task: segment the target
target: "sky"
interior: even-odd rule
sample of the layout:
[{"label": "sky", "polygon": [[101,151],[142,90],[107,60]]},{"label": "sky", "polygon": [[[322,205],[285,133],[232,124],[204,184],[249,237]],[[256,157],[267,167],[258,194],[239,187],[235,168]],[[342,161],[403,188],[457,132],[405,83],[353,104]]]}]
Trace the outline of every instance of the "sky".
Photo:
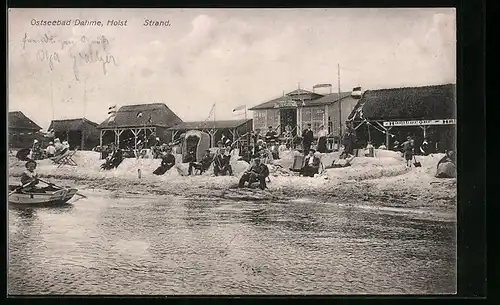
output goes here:
[{"label": "sky", "polygon": [[[331,83],[333,92],[338,90],[338,64],[340,68],[340,87],[342,92],[351,91],[353,87],[361,86],[363,90],[454,83],[456,78],[456,18],[454,9],[425,8],[405,9],[390,8],[378,9],[317,9],[24,9],[10,9],[8,14],[9,80],[9,111],[21,111],[46,130],[52,119],[86,118],[99,124],[107,118],[108,107],[135,104],[164,103],[184,121],[206,120],[215,102],[215,119],[242,119],[242,113],[233,113],[232,109],[240,105],[254,106],[301,87],[307,90],[320,83]],[[71,20],[70,26],[31,25],[42,20]],[[74,25],[76,19],[102,21],[103,26]],[[169,21],[170,26],[144,26],[144,20]],[[107,26],[108,19],[128,21],[126,26]]]}]

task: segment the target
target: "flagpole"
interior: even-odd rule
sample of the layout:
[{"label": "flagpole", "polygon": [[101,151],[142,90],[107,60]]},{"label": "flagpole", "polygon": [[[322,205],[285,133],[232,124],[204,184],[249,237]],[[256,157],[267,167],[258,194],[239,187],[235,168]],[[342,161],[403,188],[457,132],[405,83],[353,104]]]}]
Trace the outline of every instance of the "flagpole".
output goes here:
[{"label": "flagpole", "polygon": [[87,94],[86,89],[87,79],[85,79],[84,84],[84,99],[83,103],[84,101],[83,110],[83,118],[86,118],[86,106]]},{"label": "flagpole", "polygon": [[340,78],[340,65],[338,62],[338,91],[339,109],[339,131],[340,139],[342,136],[342,101],[341,97]]},{"label": "flagpole", "polygon": [[54,108],[53,93],[52,78],[51,75],[49,79],[50,81],[50,89],[51,99],[52,115],[52,120],[54,120]]}]

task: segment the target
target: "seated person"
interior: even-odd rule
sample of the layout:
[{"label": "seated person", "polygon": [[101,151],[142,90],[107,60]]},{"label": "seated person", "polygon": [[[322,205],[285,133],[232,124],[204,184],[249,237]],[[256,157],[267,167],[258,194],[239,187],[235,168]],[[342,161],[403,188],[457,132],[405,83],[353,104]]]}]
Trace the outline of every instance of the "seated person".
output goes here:
[{"label": "seated person", "polygon": [[168,147],[161,157],[162,160],[160,165],[153,173],[153,174],[158,175],[162,175],[164,174],[175,165],[175,157],[172,153],[172,151],[170,147]]},{"label": "seated person", "polygon": [[456,165],[456,161],[455,154],[453,150],[448,150],[450,151],[447,151],[445,156],[441,159],[438,162],[437,166],[439,167],[440,164],[444,163],[449,162],[455,165]]},{"label": "seated person", "polygon": [[20,149],[16,154],[16,158],[20,160],[21,161],[26,161],[30,160],[29,156],[31,152],[31,148],[22,148],[24,149]]},{"label": "seated person", "polygon": [[455,155],[453,150],[449,150],[451,151],[447,151],[446,155],[438,162],[435,177],[440,178],[452,178],[456,177],[456,163]]},{"label": "seated person", "polygon": [[28,160],[25,165],[26,169],[22,174],[21,179],[21,183],[23,186],[27,186],[23,189],[25,190],[30,191],[36,190],[36,186],[39,182],[38,177],[38,175],[35,169],[36,169],[37,164],[36,162],[32,160]]},{"label": "seated person", "polygon": [[269,148],[268,148],[266,143],[264,143],[263,142],[262,147],[260,150],[260,154],[261,162],[265,164],[267,164],[271,163],[274,159],[274,158],[273,154]]},{"label": "seated person", "polygon": [[260,140],[257,140],[256,144],[253,148],[253,158],[256,158],[261,156],[261,151],[265,148],[264,141],[262,139],[258,139]]},{"label": "seated person", "polygon": [[278,136],[276,132],[271,125],[270,127],[269,125],[268,130],[265,135],[266,142],[270,142],[275,140],[277,137]]},{"label": "seated person", "polygon": [[223,175],[223,176],[228,174],[232,176],[233,173],[232,168],[230,163],[231,157],[231,148],[227,147],[224,153],[222,153],[218,152],[215,157],[214,160],[214,172],[215,176]]},{"label": "seated person", "polygon": [[68,148],[64,145],[61,143],[59,138],[56,138],[54,141],[55,152],[54,157],[61,156],[65,154],[68,150]]},{"label": "seated person", "polygon": [[245,182],[248,182],[249,185],[255,182],[259,182],[259,186],[263,191],[267,187],[265,179],[269,176],[269,171],[268,167],[260,162],[260,158],[255,158],[254,163],[250,168],[250,169],[245,172],[240,179],[238,187],[242,189],[245,185]]},{"label": "seated person", "polygon": [[190,152],[193,158],[189,162],[188,175],[192,174],[193,169],[200,170],[200,174],[201,174],[207,170],[208,170],[212,162],[212,157],[210,152],[211,151],[207,149],[204,156],[203,157],[200,162],[197,162],[194,157],[194,153]]},{"label": "seated person", "polygon": [[113,169],[111,168],[116,168],[120,165],[123,160],[123,153],[121,149],[117,148],[114,152],[112,152],[110,156],[107,159],[105,163],[101,165],[101,169],[108,170]]},{"label": "seated person", "polygon": [[54,146],[53,142],[49,142],[49,143],[46,149],[46,154],[48,158],[50,158],[54,157],[56,150]]},{"label": "seated person", "polygon": [[32,152],[32,159],[35,160],[39,160],[43,159],[43,153],[39,142],[35,139],[34,142]]},{"label": "seated person", "polygon": [[307,157],[305,157],[303,166],[300,172],[301,175],[308,177],[314,177],[314,175],[319,173],[319,170],[320,160],[318,157],[314,156],[315,151],[314,149],[310,149]]}]

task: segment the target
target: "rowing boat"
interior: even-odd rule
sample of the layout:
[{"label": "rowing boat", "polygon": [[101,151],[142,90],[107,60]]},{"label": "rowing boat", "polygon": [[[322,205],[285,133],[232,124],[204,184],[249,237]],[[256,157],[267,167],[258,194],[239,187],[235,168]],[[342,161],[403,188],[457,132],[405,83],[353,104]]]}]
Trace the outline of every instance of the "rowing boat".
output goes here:
[{"label": "rowing boat", "polygon": [[[13,193],[9,197],[9,203],[20,205],[52,205],[63,204],[69,201],[78,191],[77,189],[67,187],[59,189],[48,187],[46,188],[38,188],[34,190],[19,190]],[[20,186],[10,185],[9,188],[10,191],[14,191]]]}]

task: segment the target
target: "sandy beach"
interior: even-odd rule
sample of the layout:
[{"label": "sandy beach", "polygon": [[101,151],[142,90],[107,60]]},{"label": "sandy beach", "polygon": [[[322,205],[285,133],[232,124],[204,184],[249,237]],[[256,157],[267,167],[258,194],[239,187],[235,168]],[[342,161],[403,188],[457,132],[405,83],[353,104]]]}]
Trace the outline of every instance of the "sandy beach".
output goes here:
[{"label": "sandy beach", "polygon": [[[290,151],[282,152],[280,160],[275,160],[273,165],[269,165],[271,176],[267,191],[255,190],[255,195],[250,194],[249,200],[262,199],[285,200],[292,198],[310,198],[318,201],[393,207],[415,208],[432,211],[454,214],[456,206],[456,179],[440,179],[434,177],[437,162],[444,155],[438,154],[417,157],[422,167],[406,168],[404,161],[399,153],[390,151],[376,150],[374,158],[358,157],[353,160],[350,167],[328,169],[316,178],[302,177],[288,171],[293,162],[293,155],[299,153]],[[99,167],[104,161],[99,159],[99,154],[95,152],[77,152],[73,158],[79,166],[63,166],[59,168],[49,160],[39,160],[37,170],[41,177],[63,182],[67,185],[77,186],[81,189],[99,189],[128,194],[166,194],[187,197],[215,197],[232,198],[231,189],[235,188],[239,178],[249,165],[233,157],[232,164],[235,176],[214,177],[211,170],[200,176],[187,176],[188,164],[180,163],[181,156],[176,154],[177,166],[162,176],[156,176],[151,173],[161,164],[159,159],[125,159],[117,169],[100,172]],[[10,183],[18,183],[19,177],[24,169],[24,162],[20,162],[10,155],[9,162]],[[338,157],[339,153],[319,154],[323,164],[330,164]],[[141,179],[138,178],[138,169],[141,169]]]}]

